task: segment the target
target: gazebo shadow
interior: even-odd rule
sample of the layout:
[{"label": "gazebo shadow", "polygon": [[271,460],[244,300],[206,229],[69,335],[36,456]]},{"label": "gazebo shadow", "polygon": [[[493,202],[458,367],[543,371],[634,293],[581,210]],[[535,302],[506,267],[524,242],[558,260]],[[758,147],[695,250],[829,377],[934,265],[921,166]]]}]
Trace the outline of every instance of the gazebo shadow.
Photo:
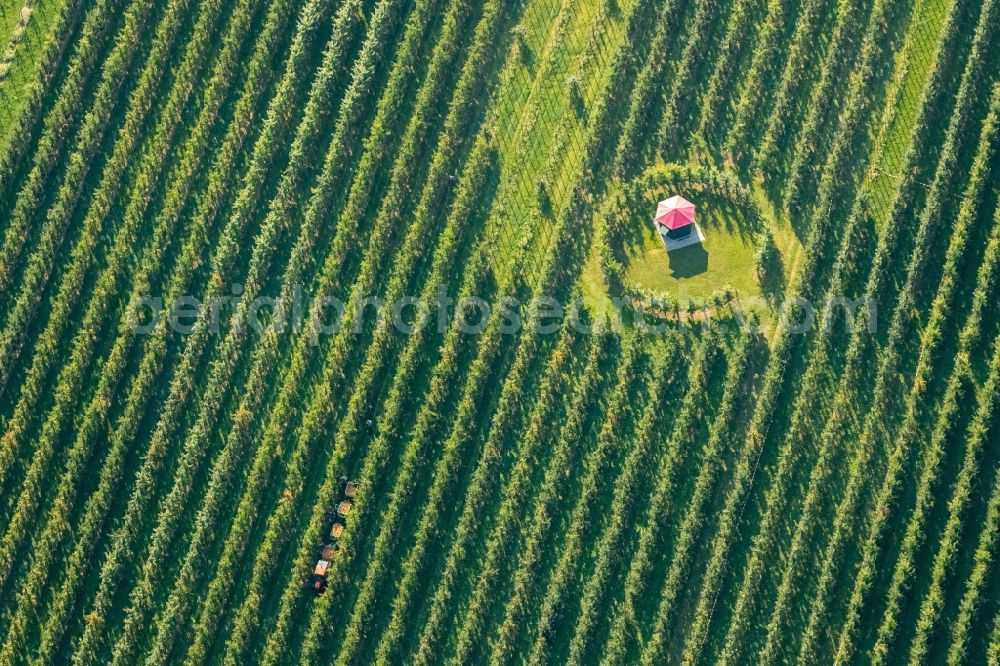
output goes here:
[{"label": "gazebo shadow", "polygon": [[677,278],[690,278],[707,271],[708,265],[708,253],[702,243],[697,243],[667,253],[668,262],[672,277]]}]

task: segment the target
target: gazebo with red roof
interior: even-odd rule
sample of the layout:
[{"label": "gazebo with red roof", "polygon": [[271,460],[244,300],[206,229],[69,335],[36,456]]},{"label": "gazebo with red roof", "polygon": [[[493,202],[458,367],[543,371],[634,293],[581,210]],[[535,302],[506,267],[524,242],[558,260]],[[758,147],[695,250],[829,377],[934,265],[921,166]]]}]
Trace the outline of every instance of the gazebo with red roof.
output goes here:
[{"label": "gazebo with red roof", "polygon": [[659,202],[654,220],[654,224],[660,233],[670,239],[676,239],[688,236],[694,228],[696,206],[692,203],[679,195],[675,195],[669,198]]}]

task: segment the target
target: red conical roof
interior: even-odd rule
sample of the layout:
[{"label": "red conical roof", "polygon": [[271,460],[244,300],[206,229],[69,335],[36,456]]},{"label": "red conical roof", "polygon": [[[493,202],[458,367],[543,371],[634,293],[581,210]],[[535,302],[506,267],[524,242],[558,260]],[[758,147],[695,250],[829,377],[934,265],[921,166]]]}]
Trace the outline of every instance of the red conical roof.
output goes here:
[{"label": "red conical roof", "polygon": [[655,223],[663,225],[668,229],[673,230],[692,224],[695,220],[695,212],[696,206],[679,195],[675,195],[658,203],[656,215],[654,218]]}]

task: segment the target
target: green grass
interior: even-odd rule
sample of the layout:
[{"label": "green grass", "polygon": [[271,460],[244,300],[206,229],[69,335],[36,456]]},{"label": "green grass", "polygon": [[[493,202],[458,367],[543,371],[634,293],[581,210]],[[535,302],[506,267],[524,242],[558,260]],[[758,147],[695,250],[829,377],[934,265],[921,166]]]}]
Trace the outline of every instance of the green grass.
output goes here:
[{"label": "green grass", "polygon": [[[572,176],[584,155],[584,140],[589,112],[599,97],[609,72],[605,62],[625,37],[623,26],[635,0],[625,0],[615,3],[569,0],[560,4],[547,0],[530,4],[522,23],[529,54],[508,73],[509,80],[521,84],[504,86],[492,106],[498,121],[498,140],[501,182],[492,219],[487,224],[497,249],[492,262],[501,275],[515,269],[511,261],[521,243],[530,243],[526,269],[537,273],[551,237],[552,214],[539,211],[536,199],[537,181],[545,180],[552,202],[552,212],[558,211],[570,193]],[[581,114],[571,103],[567,82],[570,76],[577,76],[584,105]]]},{"label": "green grass", "polygon": [[754,184],[752,188],[755,200],[774,239],[776,245],[781,255],[783,270],[784,293],[788,293],[797,275],[797,269],[803,247],[801,240],[790,220],[782,214],[779,208],[766,195],[764,187],[759,184]]},{"label": "green grass", "polygon": [[[632,283],[647,290],[679,297],[683,307],[690,299],[698,302],[725,288],[734,289],[745,305],[754,300],[764,307],[766,316],[779,296],[787,291],[789,280],[793,278],[802,246],[792,226],[768,199],[762,186],[753,186],[753,192],[757,204],[780,252],[782,269],[779,275],[771,276],[764,292],[754,275],[753,266],[755,247],[748,221],[742,212],[726,202],[697,192],[682,193],[698,205],[697,221],[705,237],[705,242],[667,253],[649,221],[655,209],[656,201],[673,193],[651,194],[647,206],[635,214],[632,227],[637,230],[628,249],[629,263],[625,278]],[[592,252],[581,276],[581,288],[586,302],[595,312],[607,315],[612,312],[612,304],[597,263],[596,255]]]},{"label": "green grass", "polygon": [[871,161],[872,167],[866,184],[871,192],[876,221],[880,226],[887,218],[902,175],[901,171],[917,119],[922,92],[929,79],[936,52],[939,47],[945,20],[953,0],[917,0],[903,46],[897,55],[893,77],[889,82],[884,111]]},{"label": "green grass", "polygon": [[0,42],[3,42],[0,46],[5,47],[9,41],[12,32],[18,20],[19,15],[24,3],[22,0],[4,0],[0,9]]},{"label": "green grass", "polygon": [[701,300],[727,285],[736,290],[742,297],[757,296],[761,293],[753,274],[754,245],[752,240],[726,212],[718,208],[701,205],[699,210],[698,223],[705,237],[704,241],[668,253],[650,224],[638,219],[634,222],[642,225],[641,242],[630,247],[629,252],[630,263],[626,272],[626,279],[643,288],[678,296],[682,303],[690,299]]},{"label": "green grass", "polygon": [[[46,43],[54,37],[52,31],[61,0],[39,0],[34,6],[30,20],[14,51],[15,54],[9,69],[0,81],[0,146],[6,146],[9,140],[9,132],[21,109],[28,88],[37,75],[38,68]],[[11,0],[11,9],[5,8],[0,34],[0,57],[9,48],[13,29],[23,3],[18,0]]]}]

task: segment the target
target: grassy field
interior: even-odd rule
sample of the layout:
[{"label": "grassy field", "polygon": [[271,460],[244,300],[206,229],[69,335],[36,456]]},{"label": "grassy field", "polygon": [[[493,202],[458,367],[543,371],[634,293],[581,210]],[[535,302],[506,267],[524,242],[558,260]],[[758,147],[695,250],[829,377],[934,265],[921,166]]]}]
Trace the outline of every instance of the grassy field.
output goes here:
[{"label": "grassy field", "polygon": [[[1000,400],[1000,76],[1000,0],[200,0],[39,0],[0,86],[0,634],[0,664],[337,664],[996,663],[1000,641],[1000,459],[995,448]],[[694,201],[705,241],[667,254],[649,222],[658,200],[677,192]],[[730,289],[735,296],[693,316],[638,317],[642,293],[667,293],[698,304]],[[779,267],[762,287],[754,274],[760,224],[774,237]],[[3,6],[0,45],[12,34],[20,1]],[[613,205],[628,200],[630,217],[613,226]]]},{"label": "grassy field", "polygon": [[901,180],[900,173],[918,116],[921,94],[930,77],[936,49],[941,48],[941,35],[947,14],[954,6],[952,2],[916,2],[903,45],[896,56],[895,69],[886,95],[891,102],[886,106],[876,138],[869,184],[878,213],[877,219],[880,224],[888,216],[890,203],[896,194],[895,189]]},{"label": "grassy field", "polygon": [[[60,3],[54,0],[44,0],[40,2],[27,3],[12,2],[3,8],[3,22],[0,26],[0,63],[7,63],[0,68],[3,73],[0,79],[0,99],[4,108],[0,111],[0,145],[6,145],[10,139],[10,134],[15,131],[15,120],[23,114],[29,88],[39,76],[45,57],[45,47],[55,39],[54,32],[62,27],[57,21],[61,8]],[[22,28],[20,18],[26,7],[29,11],[23,15],[29,18]]]},{"label": "grassy field", "polygon": [[754,274],[754,255],[757,247],[753,231],[743,212],[721,200],[713,202],[710,197],[690,195],[698,199],[697,222],[705,237],[704,242],[668,252],[647,219],[651,214],[632,221],[635,228],[641,231],[628,247],[629,260],[625,278],[642,288],[650,291],[669,294],[686,304],[690,300],[701,303],[715,292],[729,288],[735,291],[741,299],[758,301],[766,310],[766,302],[779,300],[784,291],[784,267],[790,265],[800,247],[789,225],[782,225],[773,218],[766,220],[781,254],[779,271],[763,287]]}]

